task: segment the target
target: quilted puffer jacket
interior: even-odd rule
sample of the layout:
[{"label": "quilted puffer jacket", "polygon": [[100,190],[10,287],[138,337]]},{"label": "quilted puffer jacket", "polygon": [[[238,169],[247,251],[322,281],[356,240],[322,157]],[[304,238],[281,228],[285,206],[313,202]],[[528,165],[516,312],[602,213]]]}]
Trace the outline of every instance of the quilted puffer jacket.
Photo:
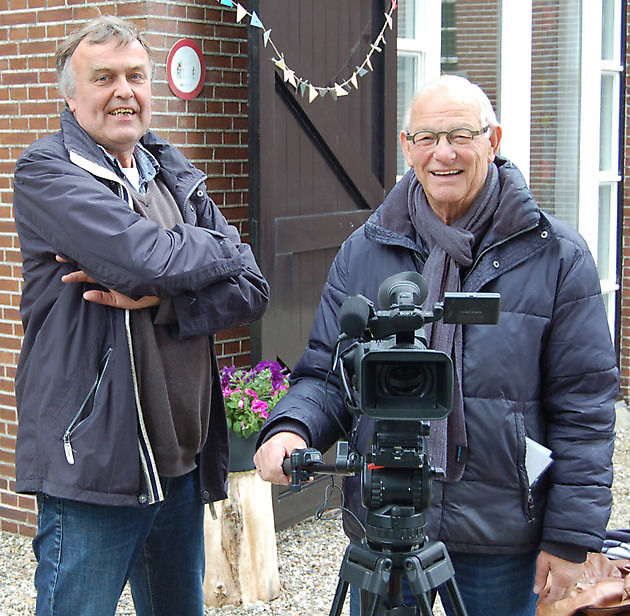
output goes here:
[{"label": "quilted puffer jacket", "polygon": [[[464,552],[513,553],[533,551],[552,543],[585,550],[600,550],[611,506],[612,457],[614,434],[614,407],[618,390],[618,373],[595,264],[584,241],[573,228],[541,212],[519,171],[510,162],[497,158],[500,186],[500,204],[470,268],[462,278],[462,292],[498,292],[501,297],[501,313],[498,325],[463,325],[463,397],[468,444],[466,468],[460,482],[433,481],[432,501],[426,512],[429,539],[444,541],[449,550]],[[285,428],[302,434],[310,445],[324,451],[343,435],[336,418],[351,433],[351,439],[363,454],[374,430],[364,414],[359,422],[344,408],[336,374],[328,375],[334,345],[340,332],[338,318],[345,297],[360,293],[378,305],[378,287],[385,278],[400,271],[421,271],[427,255],[409,218],[407,196],[412,169],[399,182],[369,220],[345,241],[332,264],[305,353],[292,372],[292,388],[274,409],[259,439]],[[525,464],[526,436],[552,449],[554,462],[542,479],[530,487]],[[361,518],[365,518],[357,476],[344,483],[349,506]],[[360,526],[349,516],[344,517],[346,531],[354,541],[361,538]]]}]

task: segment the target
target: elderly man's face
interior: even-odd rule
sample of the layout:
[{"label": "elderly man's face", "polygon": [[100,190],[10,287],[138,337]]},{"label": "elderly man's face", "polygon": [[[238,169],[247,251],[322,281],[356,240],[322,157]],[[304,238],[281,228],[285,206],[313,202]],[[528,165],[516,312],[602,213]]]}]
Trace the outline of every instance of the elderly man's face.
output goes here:
[{"label": "elderly man's face", "polygon": [[[403,131],[400,136],[403,152],[408,163],[414,170],[432,208],[446,224],[451,224],[463,215],[481,191],[486,180],[489,162],[493,161],[501,138],[501,128],[497,128],[475,137],[469,145],[449,144],[445,134],[441,136],[437,145],[427,150],[407,141]],[[482,129],[479,105],[476,101],[454,96],[446,87],[428,92],[417,100],[410,117],[410,134],[425,129],[437,132],[465,127],[475,131]]]},{"label": "elderly man's face", "polygon": [[133,151],[138,141],[147,131],[151,118],[151,85],[150,62],[147,52],[138,41],[125,45],[118,45],[118,39],[114,38],[102,44],[89,43],[84,40],[78,45],[71,59],[76,81],[76,89],[74,96],[66,98],[69,108],[74,114],[80,126],[98,143],[119,160],[123,166],[131,166]]}]

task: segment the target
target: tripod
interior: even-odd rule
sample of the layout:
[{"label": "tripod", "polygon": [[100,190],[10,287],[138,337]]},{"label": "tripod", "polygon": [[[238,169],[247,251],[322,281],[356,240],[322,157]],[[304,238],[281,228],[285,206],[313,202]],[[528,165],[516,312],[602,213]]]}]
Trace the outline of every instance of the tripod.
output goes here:
[{"label": "tripod", "polygon": [[440,542],[427,542],[424,534],[425,520],[423,513],[415,511],[413,507],[395,505],[368,511],[366,530],[367,546],[350,543],[345,552],[339,575],[339,579],[330,612],[330,616],[340,616],[349,585],[353,585],[367,592],[368,600],[367,612],[362,611],[362,616],[380,616],[379,607],[384,607],[383,615],[392,616],[415,616],[415,606],[404,606],[402,592],[403,577],[407,580],[423,616],[432,616],[430,593],[444,583],[457,615],[468,616],[454,577],[454,569],[444,544]]}]

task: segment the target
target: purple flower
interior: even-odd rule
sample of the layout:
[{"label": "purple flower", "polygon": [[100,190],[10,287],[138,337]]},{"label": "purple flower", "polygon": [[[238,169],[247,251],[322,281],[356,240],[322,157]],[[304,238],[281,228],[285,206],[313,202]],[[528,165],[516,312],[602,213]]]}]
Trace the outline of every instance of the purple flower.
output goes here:
[{"label": "purple flower", "polygon": [[229,385],[236,371],[236,366],[232,365],[233,366],[226,366],[222,369],[221,374],[221,384],[223,388]]}]

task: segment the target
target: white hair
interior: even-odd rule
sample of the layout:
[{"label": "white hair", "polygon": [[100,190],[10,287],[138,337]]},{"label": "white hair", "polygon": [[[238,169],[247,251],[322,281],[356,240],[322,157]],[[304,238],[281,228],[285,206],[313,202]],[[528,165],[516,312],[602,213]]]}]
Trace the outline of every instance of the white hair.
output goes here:
[{"label": "white hair", "polygon": [[429,92],[440,89],[445,89],[450,91],[455,97],[459,99],[463,98],[467,101],[475,101],[479,104],[481,115],[480,119],[482,127],[488,126],[493,129],[499,125],[497,118],[490,101],[486,94],[478,85],[474,84],[467,79],[456,75],[446,74],[424,84],[414,95],[405,113],[403,123],[403,130],[408,133],[410,129],[411,113],[419,98]]}]

